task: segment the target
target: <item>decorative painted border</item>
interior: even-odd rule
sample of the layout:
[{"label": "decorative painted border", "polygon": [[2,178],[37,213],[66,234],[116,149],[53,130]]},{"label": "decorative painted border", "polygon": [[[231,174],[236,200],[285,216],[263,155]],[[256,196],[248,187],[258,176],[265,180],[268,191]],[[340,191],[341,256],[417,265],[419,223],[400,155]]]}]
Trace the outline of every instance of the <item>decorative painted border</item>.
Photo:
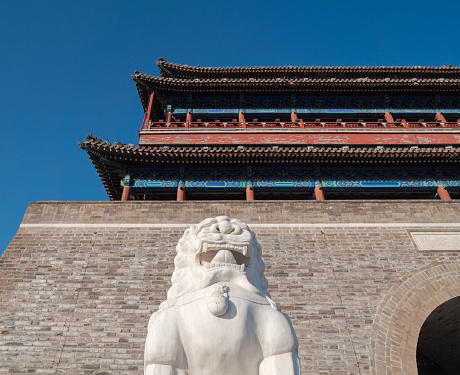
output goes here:
[{"label": "decorative painted border", "polygon": [[173,188],[177,188],[178,184],[178,180],[161,180],[139,179],[134,179],[131,185],[131,187],[136,188],[151,188],[156,189]]},{"label": "decorative painted border", "polygon": [[246,188],[246,181],[235,181],[213,180],[194,180],[190,181],[185,181],[185,186],[187,190],[206,190],[204,191],[213,190],[242,190]]},{"label": "decorative painted border", "polygon": [[395,190],[408,188],[425,189],[436,189],[439,185],[438,181],[430,180],[366,180],[348,179],[346,180],[322,180],[323,190],[335,191],[349,188],[361,190]]},{"label": "decorative painted border", "polygon": [[254,187],[260,189],[308,189],[313,190],[315,186],[315,181],[299,180],[279,180],[273,181],[269,180],[257,181],[257,179],[254,183]]},{"label": "decorative painted border", "polygon": [[[409,189],[418,189],[433,190],[440,186],[444,186],[455,190],[460,189],[460,180],[448,180],[444,181],[428,180],[376,180],[340,179],[335,180],[322,180],[322,186],[325,191],[341,191],[349,189],[368,191],[373,191]],[[172,180],[149,179],[132,179],[131,183],[131,187],[137,189],[173,189],[179,186],[188,188],[192,190],[220,190],[238,190],[246,188],[249,182],[242,180]],[[315,180],[255,180],[251,183],[257,189],[274,189],[278,190],[287,189],[300,189],[313,190],[315,186]]]},{"label": "decorative painted border", "polygon": [[460,188],[460,180],[446,180],[442,182],[444,182],[446,187],[456,188]]}]

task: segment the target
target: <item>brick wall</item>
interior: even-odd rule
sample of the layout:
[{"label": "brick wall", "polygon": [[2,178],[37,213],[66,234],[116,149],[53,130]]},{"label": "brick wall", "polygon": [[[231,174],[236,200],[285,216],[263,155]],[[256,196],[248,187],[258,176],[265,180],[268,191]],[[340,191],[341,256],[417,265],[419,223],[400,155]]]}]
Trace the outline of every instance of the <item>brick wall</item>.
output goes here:
[{"label": "brick wall", "polygon": [[[460,294],[460,270],[457,251],[419,251],[410,236],[411,231],[460,232],[460,201],[322,201],[260,202],[37,202],[29,205],[21,227],[0,260],[0,373],[17,374],[142,374],[143,349],[148,319],[164,299],[170,284],[176,245],[187,224],[197,223],[205,218],[222,214],[240,219],[251,225],[263,247],[266,272],[273,298],[291,318],[299,340],[303,374],[377,374],[418,373],[414,369],[415,353],[410,339],[396,361],[389,352],[398,350],[398,329],[412,336],[417,335],[423,321],[436,306]],[[408,317],[418,302],[417,319],[406,319],[402,327],[397,326],[401,316]],[[400,291],[408,288],[413,300],[402,300]],[[446,281],[438,286],[434,280],[448,274]],[[433,274],[419,278],[427,270]],[[412,285],[413,278],[421,281]]]}]

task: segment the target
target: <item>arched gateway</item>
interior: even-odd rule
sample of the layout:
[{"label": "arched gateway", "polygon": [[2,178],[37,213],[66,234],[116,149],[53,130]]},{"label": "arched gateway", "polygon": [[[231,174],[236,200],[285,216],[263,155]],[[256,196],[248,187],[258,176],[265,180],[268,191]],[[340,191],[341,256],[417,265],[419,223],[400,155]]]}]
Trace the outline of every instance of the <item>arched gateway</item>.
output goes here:
[{"label": "arched gateway", "polygon": [[458,339],[460,330],[460,263],[435,263],[413,272],[410,276],[393,286],[378,307],[373,329],[374,333],[372,338],[371,349],[373,353],[372,370],[373,375],[391,374],[412,375],[455,374],[459,373],[460,344]]},{"label": "arched gateway", "polygon": [[437,307],[429,316],[424,323],[420,332],[417,345],[417,363],[419,375],[456,374],[460,374],[460,297],[454,297]]}]

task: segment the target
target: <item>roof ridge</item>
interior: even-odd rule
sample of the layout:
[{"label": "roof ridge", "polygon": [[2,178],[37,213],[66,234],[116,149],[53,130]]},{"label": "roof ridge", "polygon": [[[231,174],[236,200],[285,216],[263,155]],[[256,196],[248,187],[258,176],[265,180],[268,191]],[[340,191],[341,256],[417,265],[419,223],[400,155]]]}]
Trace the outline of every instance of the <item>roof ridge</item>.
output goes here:
[{"label": "roof ridge", "polygon": [[292,65],[284,66],[242,66],[208,67],[203,67],[199,65],[189,65],[170,62],[161,57],[156,63],[160,68],[168,67],[187,70],[258,70],[256,69],[276,70],[293,69],[298,70],[317,69],[326,70],[330,69],[345,70],[347,69],[352,70],[362,70],[360,69],[369,70],[390,69],[399,70],[421,70],[421,71],[430,69],[439,70],[460,70],[460,66],[445,65],[439,66],[290,66]]},{"label": "roof ridge", "polygon": [[284,81],[290,83],[290,81],[299,82],[332,82],[336,83],[341,82],[394,82],[409,82],[415,80],[425,82],[431,82],[442,81],[453,82],[460,81],[460,77],[438,77],[434,78],[430,77],[396,77],[392,78],[388,77],[328,77],[323,78],[315,77],[291,77],[287,78],[273,77],[254,78],[256,77],[244,78],[239,77],[237,78],[220,77],[212,78],[200,78],[196,77],[179,79],[175,78],[161,76],[161,77],[141,73],[136,71],[132,78],[136,82],[140,79],[144,79],[152,81],[158,81],[168,83],[189,83],[194,82],[211,83],[228,82],[226,83],[255,82],[266,83]]}]

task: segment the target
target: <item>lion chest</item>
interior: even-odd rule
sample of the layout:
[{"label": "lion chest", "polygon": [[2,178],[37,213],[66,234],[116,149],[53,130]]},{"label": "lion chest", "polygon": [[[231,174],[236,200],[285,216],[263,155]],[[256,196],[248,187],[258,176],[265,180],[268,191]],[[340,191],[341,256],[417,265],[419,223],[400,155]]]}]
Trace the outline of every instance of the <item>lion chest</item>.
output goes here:
[{"label": "lion chest", "polygon": [[260,334],[258,325],[254,317],[259,309],[271,309],[270,305],[261,305],[237,298],[232,298],[230,294],[227,311],[222,316],[218,317],[209,312],[207,300],[203,298],[181,306],[176,306],[179,315],[178,324],[179,332],[187,359],[190,375],[197,374],[203,375],[212,374],[228,375],[233,374],[258,374],[258,367],[263,358],[263,349],[259,338]]},{"label": "lion chest", "polygon": [[248,292],[235,286],[231,286],[228,301],[228,308],[222,316],[216,316],[211,313],[208,305],[209,299],[205,296],[174,306],[178,333],[181,339],[182,345],[187,360],[188,374],[193,375],[231,375],[236,374],[259,375],[259,366],[265,356],[273,354],[272,351],[280,347],[291,347],[294,340],[290,331],[285,331],[287,322],[284,314],[272,308],[266,299]]},{"label": "lion chest", "polygon": [[160,310],[149,324],[149,331],[146,343],[145,364],[163,364],[186,370],[188,375],[259,375],[259,367],[264,358],[297,350],[297,341],[288,317],[272,307],[266,298],[248,291],[237,285],[229,284],[229,289],[226,312],[220,315],[215,314],[215,309],[209,307],[210,293],[214,296],[213,288],[207,288],[181,296],[173,305]]}]

